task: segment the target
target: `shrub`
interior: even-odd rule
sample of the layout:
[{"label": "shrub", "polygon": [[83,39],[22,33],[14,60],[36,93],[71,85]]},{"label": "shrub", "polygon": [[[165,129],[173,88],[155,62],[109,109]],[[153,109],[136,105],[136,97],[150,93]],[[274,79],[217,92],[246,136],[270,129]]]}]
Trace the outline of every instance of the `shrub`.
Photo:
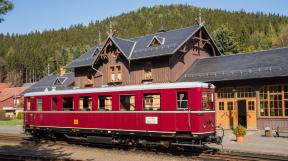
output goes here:
[{"label": "shrub", "polygon": [[246,135],[246,128],[241,125],[238,125],[237,127],[233,129],[233,134],[237,136],[242,136]]},{"label": "shrub", "polygon": [[7,120],[10,119],[6,117],[6,112],[4,110],[0,110],[0,120]]},{"label": "shrub", "polygon": [[23,119],[24,117],[24,112],[18,112],[17,117],[17,119]]}]

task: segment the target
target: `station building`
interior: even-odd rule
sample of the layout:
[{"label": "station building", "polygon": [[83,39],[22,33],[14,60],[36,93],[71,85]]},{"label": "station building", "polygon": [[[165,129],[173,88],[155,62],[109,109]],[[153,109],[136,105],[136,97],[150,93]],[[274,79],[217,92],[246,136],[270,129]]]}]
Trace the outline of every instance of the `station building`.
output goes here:
[{"label": "station building", "polygon": [[[208,32],[203,24],[193,26],[169,31],[161,30],[154,34],[146,35],[129,39],[122,39],[110,33],[105,42],[97,45],[66,66],[74,70],[74,75],[69,82],[79,88],[85,88],[109,86],[116,86],[137,84],[191,81],[209,82],[216,85],[216,106],[217,124],[222,126],[227,129],[232,128],[240,124],[245,126],[249,129],[260,129],[267,127],[288,126],[288,66],[286,62],[288,59],[288,48],[274,49],[252,53],[238,54],[225,56],[220,53]],[[57,76],[55,79],[50,81],[55,83]],[[37,89],[37,82],[33,87]]]}]

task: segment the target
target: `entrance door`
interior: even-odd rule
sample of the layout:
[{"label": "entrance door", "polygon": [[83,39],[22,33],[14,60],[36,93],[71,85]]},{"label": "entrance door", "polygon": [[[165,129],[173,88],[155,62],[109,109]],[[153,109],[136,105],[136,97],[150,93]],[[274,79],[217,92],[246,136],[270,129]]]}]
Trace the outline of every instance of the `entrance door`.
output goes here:
[{"label": "entrance door", "polygon": [[247,115],[246,104],[246,100],[239,100],[238,103],[238,124],[243,126],[246,127],[247,127]]},{"label": "entrance door", "polygon": [[257,121],[256,116],[256,110],[255,105],[256,103],[255,102],[257,101],[253,100],[248,100],[247,103],[247,125],[248,127],[246,128],[251,129],[257,129],[256,124]]}]

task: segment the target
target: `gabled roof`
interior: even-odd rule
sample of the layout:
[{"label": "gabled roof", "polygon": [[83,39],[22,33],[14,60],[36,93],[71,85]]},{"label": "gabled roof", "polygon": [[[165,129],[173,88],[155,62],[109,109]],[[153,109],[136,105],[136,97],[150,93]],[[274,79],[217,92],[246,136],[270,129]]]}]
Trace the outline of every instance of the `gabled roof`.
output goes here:
[{"label": "gabled roof", "polygon": [[90,49],[90,50],[83,54],[78,58],[74,60],[69,64],[66,66],[70,68],[78,67],[87,66],[91,65],[94,61],[96,57],[96,56],[100,50],[101,50],[102,46],[98,45],[94,47]]},{"label": "gabled roof", "polygon": [[[198,31],[202,26],[195,25],[197,26],[188,27],[169,31],[163,32],[161,32],[154,34],[143,36],[131,39],[132,41],[136,41],[137,43],[130,58],[132,60],[147,58],[165,55],[171,55],[175,53],[182,45]],[[158,37],[165,38],[165,42],[162,45],[154,47],[149,47],[149,45],[154,36]]]},{"label": "gabled roof", "polygon": [[111,39],[116,45],[119,49],[124,55],[127,59],[128,59],[133,48],[133,46],[137,43],[135,42],[130,40],[118,38],[116,37],[111,37]]},{"label": "gabled roof", "polygon": [[15,96],[19,96],[21,92],[22,93],[25,89],[26,91],[27,87],[13,87],[9,88],[6,88],[1,91],[0,96],[0,102],[4,101],[10,98]]},{"label": "gabled roof", "polygon": [[212,82],[230,80],[238,80],[249,79],[264,78],[275,77],[288,76],[288,62],[287,64],[288,56],[288,48],[279,48],[251,53],[231,55],[198,59],[185,73],[178,81],[191,81]]},{"label": "gabled roof", "polygon": [[[68,73],[61,76],[59,74],[49,75],[43,78],[26,90],[21,94],[23,94],[33,92],[43,91],[47,88],[49,90],[51,90],[54,85],[56,88],[57,89],[65,89],[73,85],[74,81],[74,73]],[[56,85],[54,84],[56,80],[62,81],[62,84],[58,85]]]},{"label": "gabled roof", "polygon": [[[134,60],[148,58],[161,56],[166,55],[172,55],[188,40],[198,31],[202,28],[202,29],[208,33],[205,27],[201,25],[197,25],[189,27],[168,31],[164,32],[160,32],[153,34],[137,37],[129,39],[123,39],[113,36],[109,36],[106,41],[111,40],[124,55],[129,61]],[[81,56],[68,65],[68,67],[72,68],[92,65],[96,59],[96,57],[99,55],[93,56],[94,47],[91,50],[85,53]],[[154,47],[150,47],[149,45],[153,39],[157,39],[161,44],[161,45]],[[214,43],[211,38],[210,39],[214,47],[218,50]]]}]

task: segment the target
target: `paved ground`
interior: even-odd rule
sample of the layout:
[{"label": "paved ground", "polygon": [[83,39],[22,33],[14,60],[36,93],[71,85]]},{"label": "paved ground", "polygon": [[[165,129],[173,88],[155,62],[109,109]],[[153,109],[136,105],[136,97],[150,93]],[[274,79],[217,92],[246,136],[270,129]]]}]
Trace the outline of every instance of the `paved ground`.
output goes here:
[{"label": "paved ground", "polygon": [[[260,153],[280,155],[287,156],[287,161],[288,159],[288,135],[284,136],[285,137],[268,137],[264,136],[264,132],[263,130],[255,131],[248,131],[246,136],[245,137],[245,141],[242,143],[237,143],[235,139],[236,139],[234,135],[231,130],[225,130],[225,134],[223,142],[223,149],[229,151],[237,151],[255,153]],[[222,146],[218,146],[212,145],[211,146],[216,147],[220,147]],[[275,132],[274,135],[275,136]]]},{"label": "paved ground", "polygon": [[0,134],[22,134],[23,132],[23,130],[22,125],[20,126],[0,126]]},{"label": "paved ground", "polygon": [[[264,131],[248,131],[245,139],[244,143],[236,143],[235,138],[231,130],[226,130],[224,139],[223,144],[223,149],[227,151],[236,151],[254,153],[261,153],[277,155],[286,156],[288,161],[288,135],[285,137],[264,137]],[[83,152],[73,154],[73,151],[77,150],[77,148],[81,149],[81,145],[80,147],[76,145],[70,146],[65,148],[60,145],[51,145],[47,146],[46,144],[41,146],[41,149],[46,149],[50,147],[51,150],[55,148],[63,152],[64,153],[63,149],[65,149],[65,152],[69,152],[71,156],[75,156],[73,158],[81,156],[87,156],[84,158],[93,158],[91,155],[93,148],[89,148],[85,150],[80,150]],[[104,159],[106,155],[108,160],[112,159],[112,158],[108,159],[109,158],[109,154],[104,154],[108,151],[111,154],[115,153],[116,154],[110,157],[117,157],[112,160],[126,160],[127,155],[125,155],[125,151],[119,150],[115,150],[109,151],[109,150],[104,150],[100,148],[94,148],[94,151],[92,154],[96,156],[104,156],[97,159]],[[22,126],[0,126],[0,135],[8,133],[12,135],[21,134],[22,132]],[[155,154],[151,154],[144,152],[140,156],[129,152],[130,158],[132,155],[135,160],[139,160],[144,159],[144,160],[155,158]],[[157,160],[172,160],[178,160],[178,159],[182,160],[193,159],[191,158],[184,158],[170,157],[170,159],[164,155],[160,155]],[[208,146],[214,147],[221,148],[221,146],[212,144]],[[5,143],[0,143],[0,149],[3,149],[3,146],[5,146]],[[135,157],[139,156],[140,158]],[[105,153],[103,154],[100,153]]]}]

